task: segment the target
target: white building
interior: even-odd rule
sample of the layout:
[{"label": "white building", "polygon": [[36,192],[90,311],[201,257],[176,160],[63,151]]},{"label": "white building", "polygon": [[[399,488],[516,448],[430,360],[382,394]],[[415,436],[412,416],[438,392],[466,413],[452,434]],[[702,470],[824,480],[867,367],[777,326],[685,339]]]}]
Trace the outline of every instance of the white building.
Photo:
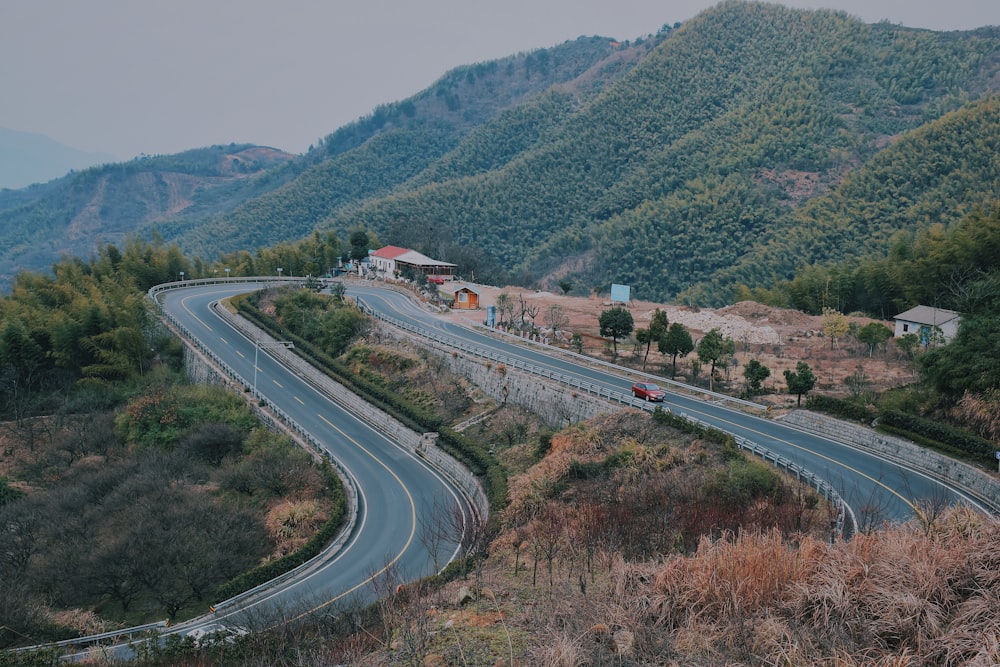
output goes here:
[{"label": "white building", "polygon": [[930,334],[936,329],[940,330],[941,334],[945,341],[950,341],[957,335],[961,317],[956,311],[920,305],[896,315],[894,336],[899,337],[906,334],[912,333],[920,336],[921,342],[927,344],[930,340]]},{"label": "white building", "polygon": [[386,246],[368,254],[370,265],[378,278],[385,280],[398,280],[404,272],[425,274],[430,282],[442,284],[447,280],[453,280],[457,265],[450,263],[432,259],[414,250],[393,246]]}]

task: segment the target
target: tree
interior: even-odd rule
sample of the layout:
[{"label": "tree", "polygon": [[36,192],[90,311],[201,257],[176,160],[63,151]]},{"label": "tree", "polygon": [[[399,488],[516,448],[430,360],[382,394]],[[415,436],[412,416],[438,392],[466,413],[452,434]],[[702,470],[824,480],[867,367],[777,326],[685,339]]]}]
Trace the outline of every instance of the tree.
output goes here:
[{"label": "tree", "polygon": [[755,396],[762,393],[762,382],[770,376],[770,369],[766,366],[756,359],[751,359],[744,367],[743,374],[747,382],[747,389],[746,391],[748,396]]},{"label": "tree", "polygon": [[351,232],[349,236],[349,243],[350,247],[349,256],[354,261],[362,260],[368,257],[368,252],[371,247],[371,240],[367,231],[361,227]]},{"label": "tree", "polygon": [[519,301],[518,305],[520,314],[519,316],[522,327],[526,324],[526,317],[530,318],[532,327],[535,327],[535,318],[537,317],[540,307],[535,303],[525,301],[523,295],[519,295]]},{"label": "tree", "polygon": [[947,345],[932,349],[921,356],[918,361],[921,377],[942,394],[956,402],[967,392],[978,394],[989,392],[1000,385],[1000,338],[995,334],[1000,323],[1000,315],[980,315],[963,318],[957,337]]},{"label": "tree", "polygon": [[645,365],[653,341],[658,341],[666,335],[669,324],[668,318],[666,312],[658,308],[653,313],[648,331],[648,336],[645,342],[646,349],[643,361]]},{"label": "tree", "polygon": [[907,359],[911,360],[914,358],[916,351],[920,344],[920,340],[918,335],[914,333],[907,333],[895,339],[897,347],[906,355]]},{"label": "tree", "polygon": [[835,345],[836,340],[846,335],[850,328],[850,324],[846,317],[838,311],[832,308],[824,307],[822,313],[822,332],[831,340],[831,350]]},{"label": "tree", "polygon": [[700,362],[710,364],[710,390],[714,388],[714,373],[716,366],[728,356],[735,352],[735,343],[730,339],[725,338],[718,328],[712,328],[699,342],[697,348],[697,354]]},{"label": "tree", "polygon": [[563,292],[564,295],[568,294],[572,288],[572,282],[568,280],[564,279],[559,281],[558,285]]},{"label": "tree", "polygon": [[614,356],[617,357],[617,339],[626,337],[633,332],[634,325],[634,321],[630,312],[622,306],[618,306],[604,311],[599,317],[600,335],[605,337],[610,336],[613,341]]},{"label": "tree", "polygon": [[338,280],[331,283],[329,289],[331,296],[332,296],[339,301],[343,301],[346,293],[346,288],[343,282]]},{"label": "tree", "polygon": [[512,324],[515,305],[513,299],[509,293],[505,291],[499,293],[496,298],[496,308],[500,324],[508,326]]},{"label": "tree", "polygon": [[545,314],[545,324],[551,329],[554,335],[567,326],[569,322],[569,318],[559,304],[550,305]]},{"label": "tree", "polygon": [[884,344],[893,336],[893,332],[889,327],[877,322],[872,322],[859,329],[856,334],[856,339],[867,347],[869,357],[873,356],[874,350],[879,346]]},{"label": "tree", "polygon": [[800,360],[796,366],[796,371],[785,370],[784,375],[788,388],[788,393],[797,395],[797,405],[801,406],[801,399],[802,395],[808,393],[815,385],[816,379],[808,364]]},{"label": "tree", "polygon": [[672,358],[672,378],[676,376],[676,364],[678,356],[683,357],[690,353],[694,348],[694,344],[690,333],[683,324],[676,322],[670,324],[665,335],[658,342],[658,348],[661,354],[669,354]]},{"label": "tree", "polygon": [[845,378],[844,383],[849,389],[852,398],[862,400],[866,403],[872,403],[874,400],[874,393],[869,388],[871,383],[866,373],[863,365],[858,364],[854,372]]}]

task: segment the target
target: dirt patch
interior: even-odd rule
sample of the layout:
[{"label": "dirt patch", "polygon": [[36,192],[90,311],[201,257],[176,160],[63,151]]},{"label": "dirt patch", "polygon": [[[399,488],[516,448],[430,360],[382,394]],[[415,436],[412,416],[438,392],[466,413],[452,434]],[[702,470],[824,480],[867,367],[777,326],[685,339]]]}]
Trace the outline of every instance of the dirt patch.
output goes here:
[{"label": "dirt patch", "polygon": [[[647,327],[657,307],[665,311],[670,322],[679,322],[689,329],[695,342],[714,327],[736,343],[737,349],[732,365],[720,373],[726,391],[738,394],[743,384],[742,365],[755,358],[769,368],[772,374],[763,384],[774,393],[760,400],[778,405],[790,405],[795,399],[787,395],[783,370],[793,370],[799,361],[807,362],[817,378],[816,390],[839,396],[851,395],[844,379],[861,372],[872,391],[879,391],[913,382],[916,378],[911,362],[891,343],[872,355],[852,338],[844,337],[833,341],[823,335],[823,317],[747,301],[716,309],[690,307],[644,301],[633,301],[627,304],[638,329]],[[452,311],[442,316],[467,325],[481,324],[485,317],[486,306],[494,304],[500,292],[507,292],[516,302],[519,297],[539,308],[534,324],[541,329],[545,328],[545,314],[551,306],[558,305],[569,321],[561,335],[553,339],[553,344],[568,348],[571,333],[581,333],[586,354],[611,359],[610,348],[600,336],[598,320],[602,311],[614,305],[605,298],[572,296],[520,288],[477,285],[482,309],[478,311]],[[635,344],[619,341],[617,362],[640,368],[645,350],[635,351]],[[654,344],[645,365],[646,372],[669,373],[669,360],[659,353]],[[678,379],[696,383],[708,378],[692,376],[693,353],[678,361]],[[860,326],[880,320],[849,315],[848,321]],[[883,321],[885,325],[892,328],[892,321]]]}]

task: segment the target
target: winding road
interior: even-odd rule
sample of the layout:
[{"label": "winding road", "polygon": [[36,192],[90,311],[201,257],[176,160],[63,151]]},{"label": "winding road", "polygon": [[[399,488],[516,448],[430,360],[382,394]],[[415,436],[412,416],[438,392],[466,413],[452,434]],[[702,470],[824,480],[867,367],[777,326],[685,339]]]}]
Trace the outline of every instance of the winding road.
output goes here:
[{"label": "winding road", "polygon": [[[259,288],[274,280],[234,281],[197,281],[153,288],[165,313],[258,392],[262,399],[287,414],[307,432],[349,475],[357,491],[358,519],[340,546],[328,556],[317,558],[307,569],[216,608],[213,613],[171,628],[168,632],[195,635],[226,628],[266,628],[315,614],[339,614],[367,603],[399,584],[431,574],[458,554],[460,537],[453,516],[469,517],[468,506],[459,489],[425,462],[390,440],[274,359],[269,350],[233,328],[213,311],[212,303]],[[664,406],[769,449],[827,480],[861,519],[906,521],[922,502],[967,503],[981,508],[977,501],[945,482],[841,442],[712,401],[668,391]],[[348,283],[347,294],[384,319],[417,332],[502,357],[621,398],[621,402],[648,408],[628,396],[636,372],[538,345],[529,345],[434,315],[406,295],[364,283]]]},{"label": "winding road", "polygon": [[374,596],[398,585],[433,573],[456,555],[461,535],[452,535],[455,512],[466,513],[466,503],[450,482],[419,458],[394,443],[274,359],[267,347],[257,345],[216,315],[210,304],[231,296],[261,288],[259,283],[201,285],[161,292],[161,307],[193,336],[256,389],[262,400],[279,408],[313,436],[325,452],[351,474],[358,496],[358,520],[349,538],[331,559],[315,564],[308,573],[222,609],[211,619],[184,626],[187,631],[213,624],[256,627],[271,625],[310,614],[340,612],[374,600]]}]

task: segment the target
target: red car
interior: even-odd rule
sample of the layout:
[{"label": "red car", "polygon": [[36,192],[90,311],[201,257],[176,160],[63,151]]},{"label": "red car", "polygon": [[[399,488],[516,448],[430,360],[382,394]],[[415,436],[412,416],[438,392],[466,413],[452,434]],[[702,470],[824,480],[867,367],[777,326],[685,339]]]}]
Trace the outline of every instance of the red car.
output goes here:
[{"label": "red car", "polygon": [[665,392],[659,388],[655,383],[635,383],[632,388],[632,392],[634,397],[643,399],[647,401],[662,402],[665,396]]}]

